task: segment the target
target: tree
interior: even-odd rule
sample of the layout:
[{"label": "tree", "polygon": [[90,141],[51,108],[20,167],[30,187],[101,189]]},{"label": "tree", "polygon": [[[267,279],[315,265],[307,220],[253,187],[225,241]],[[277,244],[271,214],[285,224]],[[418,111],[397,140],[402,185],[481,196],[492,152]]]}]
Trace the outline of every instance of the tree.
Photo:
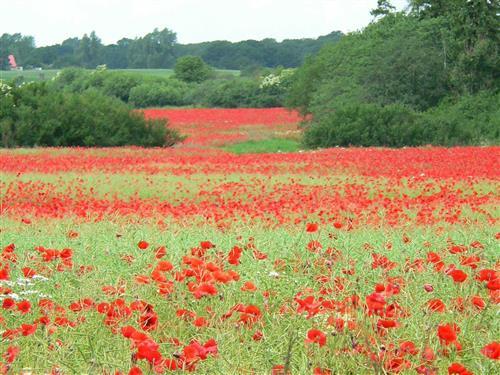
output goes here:
[{"label": "tree", "polygon": [[413,17],[409,17],[401,13],[393,13],[371,24],[362,32],[353,33],[341,39],[339,43],[323,49],[317,56],[308,60],[296,73],[289,95],[288,104],[300,108],[303,113],[313,112],[319,116],[343,104],[361,101],[385,105],[397,102],[418,109],[425,109],[437,104],[447,91],[447,73],[444,66],[440,39],[436,37],[441,26],[439,20],[430,20],[420,21]]},{"label": "tree", "polygon": [[34,38],[30,36],[24,36],[18,33],[10,34],[6,33],[0,36],[0,69],[8,69],[9,67],[8,57],[10,54],[14,55],[19,65],[24,65],[31,64],[31,55],[35,50]]},{"label": "tree", "polygon": [[446,23],[446,29],[453,37],[453,42],[447,48],[449,56],[452,82],[458,92],[473,93],[486,89],[498,87],[498,79],[500,72],[500,61],[499,56],[500,34],[498,26],[500,22],[500,0],[410,0],[411,13],[422,19],[443,19]]},{"label": "tree", "polygon": [[175,59],[175,47],[177,40],[176,33],[166,28],[160,31],[157,29],[141,38],[137,38],[131,42],[128,52],[128,59],[131,67],[138,68],[167,68],[173,66]]},{"label": "tree", "polygon": [[371,10],[370,14],[375,17],[381,16],[385,16],[395,10],[395,7],[391,4],[389,0],[378,0],[377,3],[377,8]]},{"label": "tree", "polygon": [[204,81],[208,79],[212,74],[212,69],[205,63],[201,57],[195,56],[185,56],[178,59],[175,66],[174,70],[176,78],[177,78],[185,82],[194,82],[199,83]]}]

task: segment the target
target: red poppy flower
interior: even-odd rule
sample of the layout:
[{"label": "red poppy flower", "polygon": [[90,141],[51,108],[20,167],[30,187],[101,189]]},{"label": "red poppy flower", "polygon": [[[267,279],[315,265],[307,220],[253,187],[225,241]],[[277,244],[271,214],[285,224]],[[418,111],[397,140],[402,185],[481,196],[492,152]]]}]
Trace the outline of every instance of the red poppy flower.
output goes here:
[{"label": "red poppy flower", "polygon": [[258,341],[262,340],[263,336],[263,334],[260,330],[256,331],[252,337],[252,338],[254,341]]},{"label": "red poppy flower", "polygon": [[[4,265],[4,267],[0,269],[0,280],[9,280],[10,278],[10,267],[8,263]],[[1,262],[0,264],[1,266]]]},{"label": "red poppy flower", "polygon": [[242,291],[246,291],[253,292],[257,290],[256,286],[250,281],[246,282],[245,282],[243,286],[241,288]]},{"label": "red poppy flower", "polygon": [[473,373],[469,371],[462,365],[457,363],[452,363],[448,368],[448,374],[451,375],[455,375],[453,374],[460,375],[473,375]]},{"label": "red poppy flower", "polygon": [[166,255],[167,251],[165,246],[159,246],[155,251],[155,257],[156,259],[160,259],[164,257]]},{"label": "red poppy flower", "polygon": [[313,375],[332,375],[332,371],[328,369],[325,369],[317,367],[313,369]]},{"label": "red poppy flower", "polygon": [[285,366],[283,365],[275,365],[271,370],[271,375],[289,375],[290,373],[291,372],[286,372],[285,374]]},{"label": "red poppy flower", "polygon": [[138,245],[137,245],[139,249],[144,250],[145,250],[149,247],[149,243],[145,241],[139,241]]},{"label": "red poppy flower", "polygon": [[491,359],[498,360],[500,359],[500,343],[498,342],[492,342],[481,349],[481,353],[485,356]]},{"label": "red poppy flower", "polygon": [[484,300],[479,296],[473,296],[472,299],[472,303],[477,309],[482,310],[485,308],[486,304]]},{"label": "red poppy flower", "polygon": [[413,342],[409,341],[405,341],[400,344],[400,348],[399,349],[402,353],[407,354],[414,355],[418,354],[418,350]]},{"label": "red poppy flower", "polygon": [[446,308],[445,304],[439,299],[432,299],[428,301],[427,305],[429,309],[430,310],[436,312],[444,312]]},{"label": "red poppy flower", "polygon": [[397,357],[393,358],[389,357],[387,361],[384,364],[384,368],[391,373],[398,373],[405,370],[405,369],[409,369],[411,367],[411,363],[403,358],[401,357]]},{"label": "red poppy flower", "polygon": [[22,324],[21,327],[21,331],[23,336],[29,336],[35,333],[37,328],[37,324],[31,324],[33,325],[27,324]]},{"label": "red poppy flower", "polygon": [[158,270],[162,272],[167,272],[172,270],[173,268],[173,264],[168,261],[161,261],[157,263],[156,270]]},{"label": "red poppy flower", "polygon": [[16,346],[10,346],[6,349],[8,350],[3,354],[3,357],[7,363],[13,363],[19,354],[20,352],[20,347]]},{"label": "red poppy flower", "polygon": [[455,324],[447,324],[443,325],[439,325],[438,328],[438,333],[437,333],[440,340],[443,344],[447,345],[456,341],[457,339],[457,335],[460,331],[459,327]]},{"label": "red poppy flower", "polygon": [[25,300],[21,301],[22,302],[17,303],[17,307],[19,311],[23,314],[26,314],[30,312],[31,308],[31,304],[29,301]]},{"label": "red poppy flower", "polygon": [[156,313],[152,311],[148,311],[140,315],[138,322],[141,328],[145,331],[151,331],[155,330],[158,326],[158,317]]},{"label": "red poppy flower", "polygon": [[307,334],[307,338],[305,341],[309,343],[316,343],[321,347],[325,345],[326,343],[326,336],[322,331],[315,329],[310,329]]},{"label": "red poppy flower", "polygon": [[2,308],[5,309],[10,309],[17,305],[16,304],[15,300],[11,298],[5,298],[2,303]]},{"label": "red poppy flower", "polygon": [[200,247],[205,250],[207,250],[215,247],[215,245],[209,241],[204,241],[200,242]]},{"label": "red poppy flower", "polygon": [[253,250],[253,255],[255,259],[259,260],[263,260],[267,259],[268,255],[256,249]]},{"label": "red poppy flower", "polygon": [[28,267],[23,267],[22,270],[24,277],[29,278],[31,278],[36,275],[36,271]]},{"label": "red poppy flower", "polygon": [[490,291],[495,291],[500,290],[500,278],[497,278],[489,281],[488,282],[486,286]]},{"label": "red poppy flower", "polygon": [[500,272],[498,272],[492,269],[482,269],[484,270],[480,270],[477,275],[476,278],[478,281],[490,281],[495,279],[500,278]]},{"label": "red poppy flower", "polygon": [[447,274],[453,278],[454,282],[459,283],[464,282],[467,278],[467,274],[461,270],[457,269],[455,269],[451,271]]},{"label": "red poppy flower", "polygon": [[137,344],[137,359],[144,359],[151,363],[158,363],[161,359],[161,353],[157,350],[159,349],[159,345],[151,339],[147,339],[142,341]]},{"label": "red poppy flower", "polygon": [[391,328],[395,328],[398,327],[398,323],[396,321],[387,319],[379,319],[377,323],[377,327],[378,329],[383,328],[387,329]]},{"label": "red poppy flower", "polygon": [[370,312],[375,313],[380,313],[385,307],[386,302],[384,296],[379,293],[375,292],[370,295],[367,296],[366,299],[367,306]]},{"label": "red poppy flower", "polygon": [[131,368],[128,374],[129,375],[143,375],[143,373],[141,369],[139,367],[135,366]]},{"label": "red poppy flower", "polygon": [[205,327],[209,324],[207,319],[203,317],[198,317],[193,321],[193,325],[197,327]]},{"label": "red poppy flower", "polygon": [[306,232],[311,233],[313,233],[317,231],[318,229],[318,224],[316,223],[308,223],[306,226]]},{"label": "red poppy flower", "polygon": [[202,283],[197,287],[193,290],[193,294],[196,299],[199,299],[203,297],[203,296],[216,295],[218,291],[214,285],[209,283]]},{"label": "red poppy flower", "polygon": [[243,251],[244,250],[237,246],[234,246],[233,249],[231,249],[228,255],[228,263],[234,265],[239,265],[239,260]]}]

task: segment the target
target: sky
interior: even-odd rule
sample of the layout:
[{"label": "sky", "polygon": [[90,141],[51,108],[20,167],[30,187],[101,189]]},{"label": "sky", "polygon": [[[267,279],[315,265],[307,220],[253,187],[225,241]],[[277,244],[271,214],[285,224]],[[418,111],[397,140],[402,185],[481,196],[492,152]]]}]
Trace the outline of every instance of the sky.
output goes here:
[{"label": "sky", "polygon": [[[8,9],[8,16],[2,16],[0,22],[0,35],[4,33],[20,33],[34,36],[37,47],[59,43],[70,37],[81,36],[94,30],[104,44],[111,44],[124,37],[132,38],[144,35],[156,28],[162,29],[166,27],[176,32],[179,43],[192,43],[205,41],[224,40],[237,41],[251,39],[275,38],[279,41],[285,39],[317,37],[338,30],[345,32],[360,30],[373,19],[368,12],[376,6],[377,0],[0,0],[1,9]],[[393,4],[400,9],[404,8],[406,0],[393,0]]]}]

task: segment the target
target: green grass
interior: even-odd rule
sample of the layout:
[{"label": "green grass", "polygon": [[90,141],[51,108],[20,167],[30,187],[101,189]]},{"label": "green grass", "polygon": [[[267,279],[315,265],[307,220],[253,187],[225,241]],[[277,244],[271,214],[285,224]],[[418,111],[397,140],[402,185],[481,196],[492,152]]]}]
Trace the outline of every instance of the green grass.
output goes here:
[{"label": "green grass", "polygon": [[294,152],[298,151],[302,149],[301,143],[297,140],[278,138],[272,138],[274,139],[258,140],[252,140],[240,143],[234,144],[224,147],[225,150],[231,152],[238,154],[255,153],[265,153],[288,152]]},{"label": "green grass", "polygon": [[51,69],[47,70],[38,71],[34,70],[16,71],[4,71],[0,70],[0,80],[9,81],[18,77],[22,77],[24,82],[38,81],[49,80],[56,76],[59,71]]}]

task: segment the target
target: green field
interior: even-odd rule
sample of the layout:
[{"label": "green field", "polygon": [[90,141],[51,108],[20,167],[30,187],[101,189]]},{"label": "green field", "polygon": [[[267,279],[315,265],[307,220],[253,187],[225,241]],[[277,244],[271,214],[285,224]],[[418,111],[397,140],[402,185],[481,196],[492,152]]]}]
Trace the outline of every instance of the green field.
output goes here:
[{"label": "green field", "polygon": [[296,152],[302,149],[301,143],[297,140],[281,138],[271,138],[273,139],[257,140],[251,140],[244,142],[233,144],[228,146],[223,149],[237,154],[256,153],[275,153]]},{"label": "green field", "polygon": [[[40,71],[35,70],[13,71],[4,71],[0,70],[0,80],[8,81],[21,76],[25,82],[49,80],[56,76],[61,69],[48,69]],[[110,69],[110,71],[134,73],[144,75],[148,75],[160,77],[164,77],[173,75],[173,69]],[[221,70],[217,69],[216,71],[217,75],[226,75],[228,74],[237,76],[241,73],[237,70]]]}]

